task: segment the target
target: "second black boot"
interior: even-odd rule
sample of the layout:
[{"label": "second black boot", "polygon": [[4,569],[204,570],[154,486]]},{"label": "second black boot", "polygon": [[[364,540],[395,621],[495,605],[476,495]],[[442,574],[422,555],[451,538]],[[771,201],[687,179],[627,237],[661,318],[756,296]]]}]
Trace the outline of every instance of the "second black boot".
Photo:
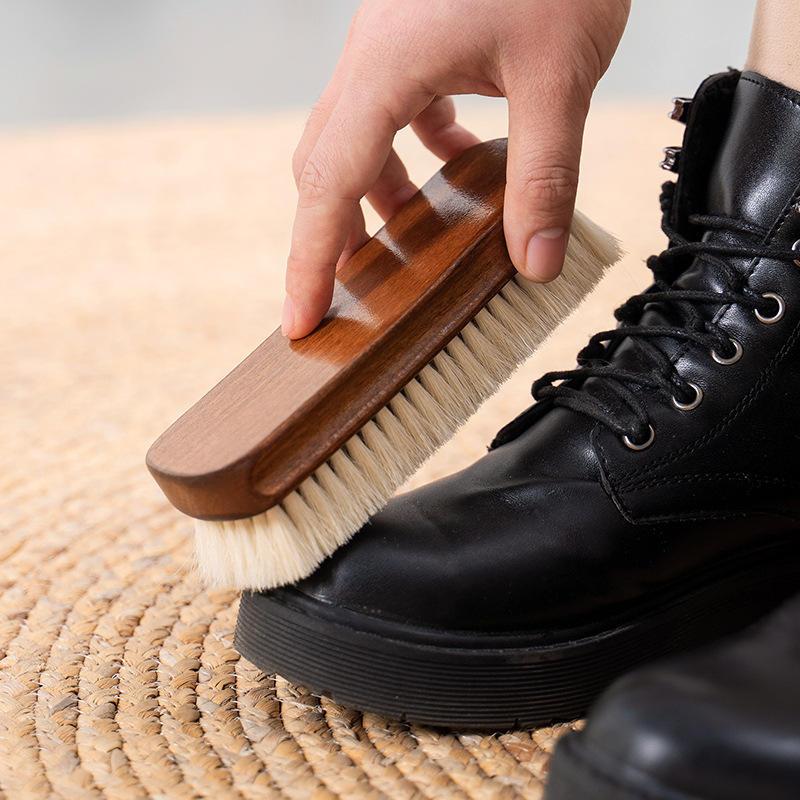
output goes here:
[{"label": "second black boot", "polygon": [[674,657],[640,669],[622,678],[606,691],[591,712],[586,729],[560,740],[551,764],[546,800],[781,800],[798,800],[800,791],[800,595],[751,629],[692,653]]},{"label": "second black boot", "polygon": [[642,662],[710,639],[751,622],[793,591],[800,580],[800,273],[800,94],[753,73],[728,72],[706,79],[691,102],[682,102],[675,113],[686,122],[682,149],[670,149],[666,163],[679,177],[665,186],[661,201],[668,249],[647,261],[655,282],[616,311],[618,327],[596,335],[579,356],[578,368],[548,375],[533,385],[536,404],[502,430],[485,458],[458,474],[398,497],[313,574],[293,588],[243,595],[236,637],[237,648],[251,661],[350,706],[429,724],[485,730],[578,717],[612,678]]}]

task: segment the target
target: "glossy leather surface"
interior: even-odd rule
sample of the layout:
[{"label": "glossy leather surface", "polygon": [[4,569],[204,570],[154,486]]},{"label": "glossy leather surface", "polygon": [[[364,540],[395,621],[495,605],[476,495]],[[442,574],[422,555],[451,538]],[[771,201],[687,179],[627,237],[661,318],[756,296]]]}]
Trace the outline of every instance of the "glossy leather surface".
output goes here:
[{"label": "glossy leather surface", "polygon": [[[628,450],[616,434],[582,414],[541,403],[507,428],[502,443],[468,469],[396,499],[297,588],[321,602],[399,621],[443,629],[499,631],[555,629],[592,622],[605,614],[629,608],[729,555],[795,535],[800,531],[800,414],[800,268],[784,262],[759,259],[737,265],[755,290],[777,292],[786,300],[785,316],[773,326],[759,322],[751,310],[731,306],[721,312],[720,325],[743,345],[743,358],[725,367],[694,345],[664,342],[680,373],[703,388],[704,400],[694,411],[680,411],[661,393],[644,394],[656,436],[653,445],[640,453]],[[688,214],[698,212],[733,215],[771,229],[768,240],[784,250],[800,237],[800,215],[793,208],[800,198],[800,95],[751,73],[728,72],[705,80],[692,104],[685,133],[673,217],[689,233]],[[704,263],[687,264],[678,281],[684,287],[714,287],[719,278]],[[616,363],[636,364],[637,352],[625,342],[614,353]],[[658,309],[647,309],[645,321],[658,321]],[[715,232],[706,237],[735,235]]]},{"label": "glossy leather surface", "polygon": [[800,596],[748,631],[687,656],[673,658],[629,674],[609,688],[591,712],[586,729],[576,737],[571,751],[600,775],[606,774],[631,790],[631,796],[676,797],[734,800],[794,800],[800,793],[800,605]]}]

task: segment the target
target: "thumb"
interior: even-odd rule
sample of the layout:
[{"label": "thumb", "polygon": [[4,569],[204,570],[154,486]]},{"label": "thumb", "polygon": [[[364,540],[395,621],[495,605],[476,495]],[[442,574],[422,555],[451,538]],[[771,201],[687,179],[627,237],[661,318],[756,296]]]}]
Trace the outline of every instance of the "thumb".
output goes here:
[{"label": "thumb", "polygon": [[588,98],[576,97],[577,93],[549,90],[543,94],[528,87],[517,96],[509,94],[509,133],[507,175],[504,211],[504,227],[509,254],[518,271],[531,280],[548,282],[559,275],[564,261],[577,188],[583,131],[588,110]]}]

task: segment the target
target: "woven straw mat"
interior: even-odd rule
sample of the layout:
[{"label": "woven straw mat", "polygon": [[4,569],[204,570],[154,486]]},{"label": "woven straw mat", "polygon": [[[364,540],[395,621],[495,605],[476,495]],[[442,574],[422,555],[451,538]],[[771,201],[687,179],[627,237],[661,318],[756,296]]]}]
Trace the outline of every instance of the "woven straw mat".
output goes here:
[{"label": "woven straw mat", "polygon": [[[143,467],[145,449],[160,431],[258,344],[277,323],[294,196],[289,164],[303,116],[291,113],[270,118],[75,127],[0,136],[0,460],[0,796],[7,798],[374,798],[540,798],[551,752],[559,735],[572,725],[484,736],[436,732],[345,709],[277,676],[263,674],[232,650],[237,594],[204,589],[191,572],[191,523],[168,505]],[[660,110],[600,109],[588,129],[581,206],[624,238],[636,255],[617,267],[593,298],[417,477],[414,485],[446,473],[479,456],[497,428],[527,404],[529,383],[543,368],[568,363],[591,329],[607,325],[613,305],[645,278],[637,258],[658,245],[655,166],[642,178],[664,141]],[[398,145],[418,179],[436,169],[435,161],[404,135]],[[483,136],[502,135],[503,112],[468,110],[466,120]],[[630,177],[620,176],[623,153],[631,160]]]}]

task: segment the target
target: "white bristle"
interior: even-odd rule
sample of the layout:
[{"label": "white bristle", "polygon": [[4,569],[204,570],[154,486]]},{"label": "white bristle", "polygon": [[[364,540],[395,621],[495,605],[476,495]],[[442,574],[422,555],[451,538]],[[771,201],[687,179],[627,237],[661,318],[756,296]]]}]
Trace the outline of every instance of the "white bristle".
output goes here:
[{"label": "white bristle", "polygon": [[473,387],[473,394],[480,402],[490,396],[496,388],[495,382],[491,378],[487,371],[459,334],[447,346],[444,352],[451,356],[457,367],[461,371],[463,382]]},{"label": "white bristle", "polygon": [[379,411],[376,415],[375,420],[387,439],[395,454],[406,454],[411,463],[416,459],[415,453],[420,449],[420,442],[414,439],[392,410],[387,406]]},{"label": "white bristle", "polygon": [[382,477],[377,478],[388,491],[393,492],[398,476],[398,470],[402,471],[402,466],[399,462],[396,450],[374,419],[361,428],[361,436],[365,445],[373,456],[376,464],[375,474]]},{"label": "white bristle", "polygon": [[419,374],[413,379],[404,387],[403,392],[419,414],[428,434],[428,439],[436,440],[439,436],[442,429],[448,427],[448,417],[452,419],[455,412],[451,409],[445,409],[422,384]]},{"label": "white bristle", "polygon": [[[507,327],[507,321],[502,321],[494,316],[491,309],[487,306],[476,317],[476,321],[481,330],[492,343],[500,354],[492,364],[496,375],[506,375],[511,373],[521,360],[521,355],[529,353],[529,349],[522,340],[515,336]],[[494,307],[499,313],[504,309],[499,305]]]},{"label": "white bristle", "polygon": [[[334,510],[344,519],[350,518],[360,523],[362,519],[359,509],[370,509],[370,514],[382,504],[385,489],[376,487],[371,479],[370,470],[376,473],[378,465],[356,434],[338,451],[333,454],[329,459],[337,478],[346,485],[346,496],[352,496],[353,500],[352,508],[345,503],[334,503]],[[328,491],[332,496],[341,494],[332,488]]]},{"label": "white bristle", "polygon": [[[316,486],[309,484],[306,496],[309,506],[314,510],[314,523],[320,530],[328,530],[330,526],[349,525],[359,524],[358,510],[355,505],[341,508],[331,502],[331,498],[343,496],[346,492],[357,493],[362,486],[363,476],[356,470],[348,456],[341,450],[333,454],[328,463],[322,465],[300,486],[303,487],[312,480],[316,480]],[[362,492],[359,498],[359,506],[369,503],[370,496]]]},{"label": "white bristle", "polygon": [[[523,319],[513,305],[500,293],[493,298],[486,306],[491,315],[500,325],[512,342],[517,342],[519,347],[527,349],[531,330],[525,324]],[[513,280],[508,283],[514,285]]]},{"label": "white bristle", "polygon": [[451,390],[461,397],[465,394],[473,394],[475,390],[473,386],[466,378],[462,370],[454,359],[450,356],[446,350],[441,350],[434,358],[432,362],[436,371]]},{"label": "white bristle", "polygon": [[454,384],[447,381],[439,371],[434,361],[417,376],[420,382],[438,405],[441,410],[441,414],[446,418],[445,423],[451,426],[458,426],[463,419],[458,410],[462,402],[463,393],[459,384]]},{"label": "white bristle", "polygon": [[421,443],[426,442],[430,434],[429,427],[426,423],[425,418],[408,398],[404,391],[400,391],[389,403],[389,407],[407,431],[414,442]]},{"label": "white bristle", "polygon": [[475,410],[590,292],[607,268],[621,255],[616,240],[576,211],[562,276],[548,284],[536,284],[516,275],[414,379],[294,491],[273,508],[250,519],[219,522],[196,521],[196,551],[202,577],[212,583],[259,591],[296,581],[312,572],[319,563],[344,543],[376,512],[431,453],[444,443]]}]

